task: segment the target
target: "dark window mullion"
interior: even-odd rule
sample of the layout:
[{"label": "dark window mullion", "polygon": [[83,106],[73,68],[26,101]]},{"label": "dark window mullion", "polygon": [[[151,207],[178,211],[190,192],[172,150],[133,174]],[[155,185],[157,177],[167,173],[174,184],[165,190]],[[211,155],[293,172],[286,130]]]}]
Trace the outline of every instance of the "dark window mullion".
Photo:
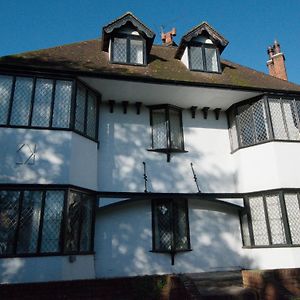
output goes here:
[{"label": "dark window mullion", "polygon": [[273,139],[275,138],[273,125],[272,121],[270,108],[269,103],[267,96],[264,96],[264,102],[266,114],[267,121],[269,134],[269,140]]},{"label": "dark window mullion", "polygon": [[50,122],[49,127],[52,128],[53,121],[53,117],[54,105],[55,100],[56,84],[57,80],[54,79],[53,82],[52,96],[50,110]]},{"label": "dark window mullion", "polygon": [[186,216],[185,220],[186,224],[187,225],[186,230],[188,245],[188,249],[191,249],[190,237],[190,233],[189,218],[189,209],[188,200],[186,199],[184,199],[185,205],[185,210]]},{"label": "dark window mullion", "polygon": [[234,113],[233,118],[235,118],[236,122],[237,140],[238,138],[238,147],[242,147],[243,145],[241,136],[240,123],[240,117],[237,112],[237,107],[234,108]]},{"label": "dark window mullion", "polygon": [[43,192],[42,197],[41,212],[39,224],[38,240],[37,243],[37,253],[41,253],[42,234],[43,230],[44,220],[45,200],[46,194],[46,190],[44,191]]},{"label": "dark window mullion", "polygon": [[290,136],[286,120],[286,117],[285,112],[283,106],[283,100],[284,99],[280,98],[280,102],[281,112],[283,118],[284,126],[287,136],[287,140],[290,140]]},{"label": "dark window mullion", "polygon": [[174,253],[176,251],[175,246],[175,226],[174,221],[175,223],[174,212],[174,200],[172,199],[173,200],[169,200],[170,214],[169,224],[171,233],[171,253]]},{"label": "dark window mullion", "polygon": [[290,230],[287,213],[285,202],[284,194],[283,191],[280,191],[279,193],[279,197],[280,205],[282,213],[282,220],[284,228],[286,239],[286,243],[288,244],[292,244],[292,240]]},{"label": "dark window mullion", "polygon": [[296,103],[296,99],[295,98],[291,100],[292,102],[293,107],[292,110],[294,110],[296,120],[297,124],[297,127],[300,132],[300,122],[298,112]]},{"label": "dark window mullion", "polygon": [[151,139],[152,149],[154,149],[154,141],[153,136],[154,138],[153,127],[153,109],[150,109],[150,118],[151,134]]},{"label": "dark window mullion", "polygon": [[88,109],[88,94],[89,94],[87,89],[85,89],[85,105],[84,120],[84,133],[86,136],[87,132],[87,125]]},{"label": "dark window mullion", "polygon": [[9,125],[10,124],[12,109],[14,97],[16,81],[16,76],[13,76],[13,80],[12,85],[10,98],[9,102],[9,106],[7,118],[7,125]]},{"label": "dark window mullion", "polygon": [[252,124],[253,133],[252,135],[253,139],[253,143],[251,144],[256,144],[257,142],[257,137],[256,126],[254,116],[253,104],[251,105],[250,103],[250,113],[252,122],[251,126]]},{"label": "dark window mullion", "polygon": [[268,235],[269,245],[272,245],[273,244],[272,239],[272,237],[270,225],[268,213],[266,200],[266,196],[263,196],[262,199],[263,199],[263,203],[265,219],[267,230]]},{"label": "dark window mullion", "polygon": [[72,130],[76,129],[75,128],[76,112],[77,96],[77,89],[78,83],[77,85],[77,80],[73,80],[72,83],[72,88],[71,101],[70,118],[70,123],[69,128]]},{"label": "dark window mullion", "polygon": [[62,217],[60,229],[60,251],[61,253],[65,253],[66,251],[66,247],[67,233],[66,228],[67,230],[68,220],[68,202],[70,195],[70,190],[68,189],[66,190],[65,190],[63,210],[62,215]]},{"label": "dark window mullion", "polygon": [[24,191],[20,191],[19,200],[18,214],[17,221],[16,229],[14,239],[13,254],[16,254],[17,252],[18,239],[19,235],[20,225],[22,209],[23,203]]},{"label": "dark window mullion", "polygon": [[205,47],[203,44],[201,47],[202,52],[203,64],[203,70],[206,71],[207,71],[207,65],[206,58]]},{"label": "dark window mullion", "polygon": [[83,207],[84,209],[83,203],[84,199],[83,201],[83,194],[80,194],[80,201],[79,208],[80,210],[79,215],[79,219],[78,223],[79,223],[78,227],[77,246],[77,251],[80,252],[81,248],[80,250],[81,242],[82,231],[83,215]]},{"label": "dark window mullion", "polygon": [[34,105],[35,95],[36,87],[36,83],[37,79],[35,76],[33,79],[33,84],[31,98],[30,109],[29,116],[28,125],[31,126],[32,122],[33,111]]},{"label": "dark window mullion", "polygon": [[170,149],[171,147],[171,130],[170,121],[169,112],[169,108],[166,108],[165,111],[165,120],[166,124],[167,138],[167,149]]},{"label": "dark window mullion", "polygon": [[126,39],[126,61],[127,63],[131,63],[130,56],[130,39],[128,36]]},{"label": "dark window mullion", "polygon": [[180,136],[181,140],[181,149],[184,150],[184,139],[183,124],[182,116],[182,112],[181,110],[179,114],[180,122],[180,130],[181,138]]}]

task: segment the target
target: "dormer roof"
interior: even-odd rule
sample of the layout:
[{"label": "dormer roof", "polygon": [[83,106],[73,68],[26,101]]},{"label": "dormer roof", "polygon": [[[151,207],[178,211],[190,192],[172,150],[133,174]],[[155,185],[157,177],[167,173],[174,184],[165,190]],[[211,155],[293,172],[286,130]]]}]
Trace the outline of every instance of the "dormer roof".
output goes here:
[{"label": "dormer roof", "polygon": [[212,27],[206,22],[205,21],[193,28],[184,35],[181,40],[175,55],[175,58],[180,59],[182,59],[181,58],[188,43],[189,43],[195,38],[199,36],[204,36],[212,40],[213,44],[218,48],[220,53],[225,49],[229,42],[220,34]]},{"label": "dormer roof", "polygon": [[144,24],[135,16],[130,12],[128,12],[123,15],[110,23],[103,27],[102,32],[102,50],[104,51],[108,51],[109,45],[109,40],[114,31],[116,31],[122,28],[123,27],[128,26],[132,27],[141,34],[146,41],[146,46],[148,54],[149,53],[151,49],[153,42],[155,38],[155,33]]}]

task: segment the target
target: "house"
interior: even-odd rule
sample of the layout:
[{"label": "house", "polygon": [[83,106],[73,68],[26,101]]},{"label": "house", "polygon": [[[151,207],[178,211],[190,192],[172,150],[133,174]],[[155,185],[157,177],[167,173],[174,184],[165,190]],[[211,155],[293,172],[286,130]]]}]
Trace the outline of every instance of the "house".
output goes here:
[{"label": "house", "polygon": [[283,55],[278,42],[268,49],[270,76],[223,59],[222,54],[229,42],[205,21],[193,28],[182,37],[178,46],[174,41],[175,30],[162,34],[163,45],[154,45],[155,33],[131,13],[126,13],[103,28],[101,38],[47,49],[0,57],[0,257],[0,281],[14,283],[119,277],[139,275],[232,270],[247,268],[275,268],[300,267],[300,212],[299,203],[300,181],[297,170],[300,165],[300,86],[287,81]]}]

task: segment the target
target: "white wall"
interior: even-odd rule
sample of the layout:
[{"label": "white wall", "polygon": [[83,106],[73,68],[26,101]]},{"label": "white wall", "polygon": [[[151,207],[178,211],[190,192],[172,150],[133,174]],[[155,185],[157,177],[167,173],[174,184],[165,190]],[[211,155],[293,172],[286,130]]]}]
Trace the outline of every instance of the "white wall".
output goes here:
[{"label": "white wall", "polygon": [[99,190],[106,191],[144,191],[143,168],[143,160],[147,165],[148,185],[150,192],[188,192],[193,193],[197,191],[190,165],[192,161],[197,175],[200,187],[203,192],[234,192],[236,177],[234,164],[230,152],[229,139],[225,114],[221,112],[220,119],[216,120],[213,112],[209,112],[208,119],[204,119],[202,113],[198,112],[196,118],[192,119],[190,110],[183,110],[183,127],[186,153],[179,153],[171,155],[171,162],[168,164],[166,154],[147,151],[151,146],[151,138],[149,114],[148,108],[142,107],[141,115],[137,115],[134,106],[129,106],[127,114],[123,114],[121,106],[115,106],[114,113],[109,113],[108,105],[103,105],[101,110],[100,119],[101,124],[100,128],[99,171]]},{"label": "white wall", "polygon": [[113,277],[170,273],[194,272],[238,269],[249,264],[249,259],[238,250],[242,246],[238,216],[236,212],[225,209],[213,212],[214,206],[195,200],[189,200],[189,214],[192,251],[182,253],[175,255],[175,265],[171,266],[171,258],[169,254],[155,253],[151,252],[152,246],[151,201],[143,200],[131,204],[112,208],[106,208],[98,211],[97,216],[95,239],[95,261],[96,277]]},{"label": "white wall", "polygon": [[0,260],[0,283],[20,283],[39,282],[84,279],[95,279],[94,260],[94,255],[87,255],[81,256],[77,255],[75,261],[71,263],[68,256],[39,257],[23,258],[9,258]]},{"label": "white wall", "polygon": [[[43,130],[26,129],[4,128],[0,128],[0,140],[1,144],[0,153],[0,183],[39,184],[72,184],[92,189],[97,189],[97,169],[96,165],[98,152],[96,143],[69,131]],[[31,158],[26,164],[26,161],[35,147],[36,150],[35,159]],[[20,150],[19,150],[24,143],[26,145]]]}]

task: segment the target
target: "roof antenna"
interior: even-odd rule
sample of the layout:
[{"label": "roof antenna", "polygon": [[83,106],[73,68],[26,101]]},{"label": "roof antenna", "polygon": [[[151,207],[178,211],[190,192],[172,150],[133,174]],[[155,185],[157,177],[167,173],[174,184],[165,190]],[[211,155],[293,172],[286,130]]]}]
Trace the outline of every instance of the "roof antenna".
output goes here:
[{"label": "roof antenna", "polygon": [[201,194],[201,191],[198,184],[198,180],[193,167],[193,163],[192,162],[190,163],[193,175],[194,180],[199,194],[200,192]]}]

